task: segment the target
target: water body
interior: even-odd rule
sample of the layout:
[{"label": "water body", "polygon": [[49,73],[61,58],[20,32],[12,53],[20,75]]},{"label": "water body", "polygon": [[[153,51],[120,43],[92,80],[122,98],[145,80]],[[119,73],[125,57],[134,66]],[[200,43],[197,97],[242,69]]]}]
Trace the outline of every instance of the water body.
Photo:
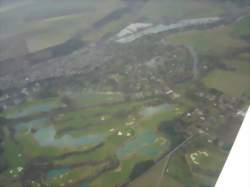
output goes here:
[{"label": "water body", "polygon": [[47,118],[39,118],[41,119],[32,120],[26,123],[21,123],[15,126],[15,130],[18,132],[19,131],[26,130],[31,131],[32,128],[40,128],[49,121],[48,120]]},{"label": "water body", "polygon": [[26,116],[30,115],[34,113],[44,112],[48,112],[57,107],[54,102],[50,102],[46,103],[43,103],[39,104],[26,107],[24,107],[21,109],[14,112],[8,113],[6,116],[6,118],[10,119],[11,118],[17,118]]},{"label": "water body", "polygon": [[171,108],[171,105],[167,103],[163,104],[155,106],[150,106],[143,109],[140,113],[142,116],[147,117],[151,116],[157,113],[167,111]]},{"label": "water body", "polygon": [[37,131],[34,135],[34,137],[38,142],[41,146],[49,146],[68,147],[74,146],[89,145],[95,145],[100,143],[109,135],[107,134],[94,134],[86,135],[78,137],[74,137],[68,134],[66,135],[64,135],[58,138],[54,137],[56,136],[56,130],[53,126],[49,126],[49,127],[42,128],[38,130]]},{"label": "water body", "polygon": [[57,169],[52,169],[47,172],[47,176],[50,180],[51,179],[60,175],[64,174],[69,171],[71,170],[68,168],[55,168]]},{"label": "water body", "polygon": [[217,17],[209,17],[207,18],[200,18],[194,19],[182,20],[174,24],[166,25],[162,25],[162,24],[150,27],[138,32],[131,34],[128,35],[124,37],[118,38],[115,41],[119,43],[128,43],[133,41],[136,39],[141,37],[145,35],[154,34],[161,33],[159,32],[172,31],[188,27],[199,26],[204,25],[213,24],[217,23],[222,20],[221,18]]},{"label": "water body", "polygon": [[136,138],[130,141],[118,150],[117,153],[116,153],[119,159],[122,159],[134,153],[144,154],[150,157],[154,157],[158,155],[162,150],[164,145],[161,146],[155,145],[155,141],[157,137],[158,137],[156,133],[152,131],[147,131],[137,135]]},{"label": "water body", "polygon": [[85,182],[81,184],[80,187],[89,187],[91,186],[87,183]]}]

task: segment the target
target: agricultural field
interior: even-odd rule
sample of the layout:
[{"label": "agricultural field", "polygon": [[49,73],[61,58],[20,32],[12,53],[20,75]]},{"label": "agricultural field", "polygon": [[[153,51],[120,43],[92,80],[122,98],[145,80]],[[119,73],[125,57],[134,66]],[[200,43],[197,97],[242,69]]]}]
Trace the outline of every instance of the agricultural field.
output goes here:
[{"label": "agricultural field", "polygon": [[[64,0],[59,3],[54,3],[48,0],[46,1],[40,2],[32,0],[24,0],[21,2],[14,2],[9,5],[4,5],[0,9],[1,19],[1,37],[8,33],[7,37],[18,35],[26,38],[26,44],[30,53],[63,43],[71,38],[80,32],[86,32],[85,30],[91,29],[91,25],[109,13],[109,12],[121,7],[123,3],[116,0],[112,0],[104,3],[98,0],[90,1],[84,1],[76,0],[72,3]],[[19,20],[15,19],[19,16]]]},{"label": "agricultural field", "polygon": [[182,187],[212,187],[216,182],[232,146],[250,102],[250,22],[248,2],[201,0],[111,0],[107,1],[99,0],[15,0],[11,2],[3,0],[0,3],[0,187]]},{"label": "agricultural field", "polygon": [[206,55],[211,54],[220,56],[238,48],[243,48],[248,46],[246,42],[240,38],[232,37],[230,33],[230,29],[228,27],[222,26],[221,27],[203,31],[199,30],[189,31],[181,33],[177,33],[176,35],[171,35],[166,39],[168,40],[172,43],[179,44],[179,45],[183,44],[192,46],[193,47],[197,50],[200,55]]}]

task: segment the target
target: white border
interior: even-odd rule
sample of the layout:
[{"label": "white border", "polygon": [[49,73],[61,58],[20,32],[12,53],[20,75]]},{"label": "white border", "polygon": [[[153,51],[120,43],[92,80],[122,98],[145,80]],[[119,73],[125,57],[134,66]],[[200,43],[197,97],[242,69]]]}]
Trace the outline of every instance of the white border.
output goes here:
[{"label": "white border", "polygon": [[[250,107],[249,107],[242,125],[236,138],[233,146],[222,171],[215,186],[216,187],[250,187]],[[226,131],[223,133],[227,133]]]}]

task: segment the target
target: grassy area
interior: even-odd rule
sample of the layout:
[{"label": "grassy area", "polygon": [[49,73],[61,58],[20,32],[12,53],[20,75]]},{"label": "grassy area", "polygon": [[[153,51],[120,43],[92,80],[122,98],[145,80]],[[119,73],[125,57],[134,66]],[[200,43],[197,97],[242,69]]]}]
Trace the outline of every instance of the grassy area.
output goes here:
[{"label": "grassy area", "polygon": [[[247,59],[247,58],[234,58],[232,59],[228,59],[224,60],[224,63],[234,68],[236,72],[242,74],[246,75],[250,75],[250,64],[248,60]],[[250,57],[248,58],[249,59],[250,59]]]},{"label": "grassy area", "polygon": [[[131,15],[125,15],[121,18],[117,20],[115,20],[105,25],[101,28],[97,30],[97,29],[90,33],[86,36],[82,37],[82,39],[83,41],[96,42],[100,39],[106,35],[108,35],[112,33],[114,35],[120,31],[121,30],[128,25],[133,22],[135,22],[136,19],[138,19],[137,15],[129,14]],[[110,36],[111,38],[112,36],[112,35]]]},{"label": "grassy area", "polygon": [[232,33],[237,36],[242,37],[249,37],[250,35],[250,16],[245,16],[247,17],[244,17],[232,25]]},{"label": "grassy area", "polygon": [[[25,156],[26,154],[26,157],[31,159],[40,156],[57,156],[64,153],[69,152],[76,150],[77,149],[72,148],[68,148],[60,149],[56,147],[52,146],[42,146],[38,145],[38,144],[34,138],[31,134],[22,133],[18,133],[20,134],[16,135],[16,139],[20,142],[19,144],[22,151]],[[78,146],[77,150],[80,150]]]},{"label": "grassy area", "polygon": [[4,128],[4,158],[7,162],[10,169],[16,169],[18,167],[23,167],[25,163],[25,162],[20,154],[23,152],[18,148],[16,144],[11,137],[10,134],[9,130],[6,128]]},{"label": "grassy area", "polygon": [[[107,2],[103,2],[96,0],[91,1],[89,0],[84,1],[76,0],[69,2],[64,0],[59,2],[61,4],[54,4],[47,0],[40,2],[26,0],[20,3],[14,3],[1,7],[0,12],[2,14],[1,23],[10,22],[6,28],[6,33],[12,33],[13,35],[24,34],[26,38],[29,51],[33,52],[52,46],[62,43],[77,33],[83,34],[86,30],[89,30],[94,23],[114,11],[125,5],[122,1],[115,0],[111,0]],[[191,18],[211,16],[216,16],[224,13],[225,4],[216,2],[188,0],[189,1],[179,0],[173,1],[169,0],[165,1],[159,0],[147,2],[143,8],[133,13],[134,14],[125,15],[109,23],[99,30],[95,30],[89,34],[83,37],[83,39],[91,42],[96,41],[106,34],[116,31],[136,20],[143,18],[151,22],[158,22],[159,20],[167,18],[171,20]],[[28,21],[19,24],[16,18],[19,17],[25,21],[27,17],[24,12],[27,12],[35,17],[29,17]]]},{"label": "grassy area", "polygon": [[241,74],[235,72],[219,70],[216,70],[207,75],[203,80],[204,85],[209,88],[213,88],[223,92],[228,95],[238,97],[242,95],[243,94],[249,93],[250,85],[250,76]]},{"label": "grassy area", "polygon": [[169,175],[175,179],[179,182],[180,182],[184,185],[188,187],[188,186],[192,186],[193,183],[192,178],[192,174],[187,163],[186,162],[185,157],[181,154],[176,153],[178,154],[174,155],[173,156],[169,161],[169,164],[167,170],[168,175]]},{"label": "grassy area", "polygon": [[129,176],[135,164],[139,161],[143,161],[143,159],[141,158],[135,157],[137,158],[129,158],[131,159],[121,161],[119,168],[113,171],[106,173],[98,178],[92,182],[91,186],[100,187],[107,186],[112,187],[119,186],[124,183],[129,179]]},{"label": "grassy area", "polygon": [[165,173],[164,174],[160,181],[159,182],[161,174],[164,168],[163,168],[168,158],[162,160],[156,164],[145,173],[139,177],[134,180],[134,181],[127,186],[132,187],[149,187],[156,186],[158,183],[160,187],[170,186],[173,187],[182,187],[186,186],[182,184],[171,177]]},{"label": "grassy area", "polygon": [[161,0],[152,0],[154,1],[149,1],[145,6],[138,14],[147,19],[154,21],[158,21],[163,18],[171,19],[172,18],[173,20],[178,19],[183,19],[201,17],[211,16],[215,16],[219,15],[224,11],[223,4],[223,3],[214,2],[210,1],[206,1],[184,0],[174,0],[176,1],[168,0],[163,1]]},{"label": "grassy area", "polygon": [[1,5],[0,10],[0,14],[7,13],[5,12],[13,11],[17,9],[27,5],[33,2],[29,0],[26,1],[13,3],[12,3],[5,5]]},{"label": "grassy area", "polygon": [[212,177],[205,175],[197,173],[194,173],[193,176],[194,183],[198,186],[208,186],[210,187],[215,186],[216,182],[218,178],[219,177]]},{"label": "grassy area", "polygon": [[[145,155],[141,154],[140,154],[132,154],[131,156],[126,159],[121,161],[122,162],[121,167],[121,171],[116,171],[108,172],[110,173],[104,175],[93,182],[93,186],[97,186],[108,185],[112,184],[114,186],[117,184],[121,184],[127,180],[132,168],[136,162],[135,161],[135,160],[142,161],[150,158],[145,157]],[[178,115],[181,115],[174,109],[167,112],[159,113],[147,118],[143,118],[136,123],[140,124],[140,126],[138,127],[136,132],[140,131],[143,129],[155,129],[159,124],[159,123],[163,121],[172,119]],[[178,184],[178,182],[174,182],[173,178],[171,183]],[[143,183],[143,186],[147,184],[149,183]]]},{"label": "grassy area", "polygon": [[[109,107],[108,109],[104,107],[97,107],[92,109],[75,112],[68,114],[64,115],[64,119],[56,122],[61,125],[57,127],[63,126],[67,127],[69,123],[74,125],[75,127],[79,128],[83,127],[87,124],[94,123],[90,127],[69,133],[75,136],[81,136],[85,134],[89,134],[98,132],[103,133],[109,132],[111,128],[115,131],[111,133],[111,134],[105,141],[104,145],[93,152],[79,156],[75,156],[58,162],[61,163],[68,162],[74,162],[74,160],[85,160],[92,159],[97,160],[102,159],[106,157],[111,154],[115,154],[116,150],[123,144],[127,141],[131,140],[141,132],[149,129],[155,131],[160,122],[166,120],[174,118],[178,113],[174,110],[157,114],[147,118],[141,118],[138,120],[133,121],[134,116],[136,116],[137,111],[133,109],[135,107],[139,109],[143,106],[144,101],[137,101],[139,102],[134,102],[115,105]],[[116,136],[119,131],[123,133],[123,136]],[[153,151],[159,144],[153,144]],[[130,126],[125,125],[132,122],[132,120],[134,125]],[[63,121],[67,121],[67,124],[63,124]],[[105,120],[101,120],[102,116]],[[129,132],[130,136],[126,136]],[[131,117],[131,112],[134,114]]]},{"label": "grassy area", "polygon": [[105,26],[99,30],[92,32],[87,36],[87,41],[96,41],[106,34],[117,32],[130,23],[142,18],[149,22],[159,22],[159,20],[167,18],[171,20],[193,18],[211,16],[216,16],[224,12],[224,7],[223,3],[219,3],[217,2],[215,7],[213,2],[206,1],[202,1],[198,2],[194,0],[190,0],[186,1],[182,0],[177,0],[173,1],[169,0],[165,1],[159,0],[151,0],[145,4],[142,8],[135,12],[128,15],[124,15],[119,19],[113,21]]},{"label": "grassy area", "polygon": [[211,29],[205,30],[197,30],[182,32],[175,34],[171,35],[166,39],[170,42],[174,44],[184,44],[192,46],[199,54],[213,54],[214,56],[219,55],[223,55],[223,54],[235,49],[244,47],[248,46],[246,42],[240,39],[235,38],[230,35],[230,29],[227,27],[220,27]]},{"label": "grassy area", "polygon": [[107,103],[111,103],[115,102],[122,101],[123,97],[124,96],[120,93],[116,92],[105,92],[101,93],[95,92],[85,92],[87,93],[83,93],[75,95],[70,96],[77,106],[87,106],[98,105]]},{"label": "grassy area", "polygon": [[204,136],[204,138],[198,138],[193,140],[189,145],[185,154],[185,157],[190,169],[192,169],[192,172],[204,175],[213,176],[219,174],[224,164],[227,154],[227,153],[222,150],[214,145],[207,142],[207,140]]},{"label": "grassy area", "polygon": [[140,118],[142,119],[138,122],[140,125],[140,127],[145,128],[149,128],[154,129],[156,130],[158,126],[161,122],[168,121],[169,121],[180,115],[184,113],[185,109],[176,105],[173,105],[169,110],[164,112],[160,112],[150,117]]},{"label": "grassy area", "polygon": [[[57,130],[63,129],[69,127],[69,123],[73,129],[74,127],[74,136],[92,133],[101,132],[106,132],[110,129],[115,127],[117,129],[121,129],[125,126],[125,122],[128,120],[128,116],[133,113],[136,113],[136,109],[142,107],[145,101],[132,101],[134,102],[129,102],[111,105],[109,106],[99,106],[87,109],[84,109],[64,114],[64,116],[55,118],[54,123]],[[96,103],[98,101],[92,100]],[[91,101],[86,101],[89,103]],[[93,104],[93,102],[90,103]],[[76,131],[79,130],[81,131]]]},{"label": "grassy area", "polygon": [[186,148],[185,159],[189,169],[191,170],[192,174],[193,187],[194,186],[214,186],[214,185],[223,166],[225,162],[227,155],[227,154],[218,147],[214,145],[207,142],[207,138],[203,137],[198,137],[194,139],[190,143]]},{"label": "grassy area", "polygon": [[[85,155],[68,158],[63,161],[59,161],[59,163],[67,162],[68,163],[73,162],[74,159],[78,160],[97,159],[103,159],[111,154],[115,154],[116,150],[121,144],[130,139],[140,132],[150,129],[156,129],[160,122],[173,118],[180,114],[180,111],[172,110],[156,114],[146,118],[140,117],[140,120],[135,120],[138,110],[141,110],[147,101],[141,100],[143,101],[136,101],[118,104],[115,104],[109,107],[102,106],[70,112],[57,116],[49,122],[45,122],[42,127],[40,126],[34,126],[35,129],[44,128],[44,125],[49,126],[53,124],[57,131],[69,127],[74,129],[66,133],[74,137],[79,137],[91,134],[102,133],[100,134],[107,133],[109,134],[105,141],[104,146],[91,153]],[[62,149],[52,146],[39,146],[32,134],[28,129],[22,129],[17,132],[15,138],[20,141],[20,145],[25,154],[28,154],[32,158],[41,155],[53,156],[79,149],[79,147],[69,147]],[[129,126],[125,124],[133,122],[134,126]],[[118,136],[117,132],[122,132],[124,136]],[[139,124],[138,129],[135,129],[134,125]],[[65,132],[57,137],[64,136]],[[82,151],[88,147],[82,147]],[[32,106],[30,102],[27,106]],[[114,132],[109,132],[112,128]],[[151,149],[155,150],[155,146]],[[127,136],[128,132],[130,136]],[[29,128],[28,124],[27,128]]]},{"label": "grassy area", "polygon": [[58,175],[60,176],[55,176],[54,178],[49,181],[49,186],[55,186],[70,185],[86,178],[94,175],[95,174],[107,165],[106,163],[104,163],[94,166],[89,166],[81,167],[74,169],[70,170],[64,174]]},{"label": "grassy area", "polygon": [[0,176],[1,184],[2,186],[5,187],[5,186],[8,187],[8,186],[15,187],[22,187],[22,186],[21,182],[16,182],[12,181],[14,182],[10,181],[4,181],[4,183],[1,179],[1,178]]},{"label": "grassy area", "polygon": [[[72,37],[74,34],[79,33],[83,34],[86,30],[91,28],[94,23],[118,8],[119,8],[125,4],[121,1],[115,0],[111,0],[107,2],[102,2],[98,0],[88,0],[84,1],[78,0],[70,1],[63,0],[59,3],[53,3],[49,0],[41,1],[43,2],[26,0],[22,2],[14,3],[0,7],[1,23],[8,25],[4,29],[5,33],[12,35],[16,35],[20,34],[26,38],[27,44],[30,52],[34,52],[45,48],[59,44]],[[33,16],[26,16],[27,13]],[[18,20],[22,20],[20,24]]]},{"label": "grassy area", "polygon": [[[103,107],[97,107],[77,113],[73,113],[69,114],[76,117],[76,118],[85,116],[85,121],[88,121],[88,118],[93,120],[97,113],[100,116],[105,116],[105,120],[103,125],[99,124],[97,128],[93,126],[93,132],[105,130],[103,132],[107,131],[111,128],[115,128],[117,132],[111,135],[105,140],[104,145],[92,152],[85,154],[78,155],[69,157],[65,159],[56,161],[55,164],[63,165],[64,164],[70,164],[90,160],[101,160],[115,153],[121,145],[126,145],[127,142],[133,140],[138,134],[140,132],[147,129],[156,129],[160,122],[165,120],[169,120],[181,114],[175,109],[165,112],[156,114],[146,118],[141,117],[141,118],[133,123],[140,125],[136,127],[132,127],[126,126],[126,122],[130,122],[128,117],[130,112],[128,113],[124,112],[124,110],[128,111],[133,110],[134,114],[141,109],[146,101],[136,101],[110,106],[109,108]],[[146,160],[151,158],[143,154],[133,154],[125,159],[121,160],[121,166],[118,168],[122,168],[107,173],[97,179],[93,182],[93,186],[104,186],[102,185],[110,186],[110,184],[121,184],[126,181],[127,181],[131,171],[135,164],[140,161]],[[131,135],[130,137],[122,136],[117,135],[118,130],[124,133],[125,135],[128,131]],[[159,142],[153,144],[152,150],[154,150],[154,148],[161,144],[161,139],[159,139]],[[92,132],[91,128],[86,131],[81,132],[83,133],[88,133]],[[67,121],[65,117],[62,121]],[[120,116],[121,113],[126,116]],[[83,120],[77,120],[79,123]],[[99,117],[96,119],[100,121]],[[138,108],[136,110],[132,108]],[[79,135],[81,134],[79,130]]]}]

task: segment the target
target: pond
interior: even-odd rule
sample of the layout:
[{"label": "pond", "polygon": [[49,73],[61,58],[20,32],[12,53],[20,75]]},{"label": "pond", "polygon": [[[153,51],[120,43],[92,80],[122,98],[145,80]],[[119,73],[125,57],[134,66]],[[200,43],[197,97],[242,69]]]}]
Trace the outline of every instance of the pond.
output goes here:
[{"label": "pond", "polygon": [[17,118],[26,116],[30,115],[34,113],[44,112],[48,112],[57,107],[57,106],[54,102],[50,102],[48,103],[43,103],[35,105],[24,107],[20,109],[13,111],[15,112],[10,112],[6,114],[6,118],[10,119],[13,118]]},{"label": "pond", "polygon": [[159,105],[155,106],[151,106],[143,108],[143,109],[140,113],[142,116],[147,117],[151,116],[157,113],[162,112],[168,111],[171,107],[171,105],[167,103],[166,103]]},{"label": "pond", "polygon": [[158,136],[155,132],[151,131],[147,131],[137,135],[136,138],[130,141],[123,146],[119,149],[118,149],[117,153],[116,153],[119,159],[122,159],[132,154],[137,153],[143,154],[152,158],[158,156],[160,153],[166,146],[167,145],[163,144],[160,145],[156,143]]},{"label": "pond", "polygon": [[50,180],[51,179],[60,175],[62,175],[69,171],[70,171],[70,169],[65,167],[66,168],[58,168],[52,169],[47,172],[47,176]]},{"label": "pond", "polygon": [[86,182],[85,182],[81,184],[80,187],[90,187],[90,185]]},{"label": "pond", "polygon": [[37,131],[34,135],[34,137],[38,142],[40,145],[45,146],[57,146],[61,147],[87,145],[95,145],[100,143],[109,135],[107,134],[91,134],[78,137],[74,137],[68,134],[62,136],[58,138],[55,138],[56,134],[56,130],[53,126],[49,126],[37,130]]},{"label": "pond", "polygon": [[32,128],[39,128],[41,127],[48,122],[48,119],[46,118],[40,118],[38,119],[32,120],[28,122],[24,123],[20,123],[15,126],[15,131],[18,132],[24,130],[28,130],[30,132]]}]

